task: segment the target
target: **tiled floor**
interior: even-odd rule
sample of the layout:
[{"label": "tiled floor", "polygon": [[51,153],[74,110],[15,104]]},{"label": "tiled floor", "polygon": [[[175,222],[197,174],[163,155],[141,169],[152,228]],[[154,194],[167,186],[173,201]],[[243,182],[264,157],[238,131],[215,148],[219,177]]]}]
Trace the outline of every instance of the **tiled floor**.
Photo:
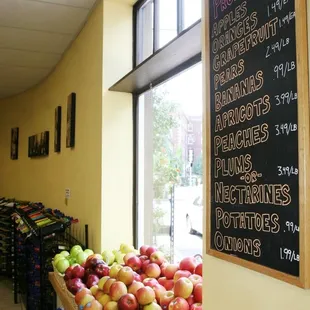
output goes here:
[{"label": "tiled floor", "polygon": [[10,279],[4,278],[0,278],[0,310],[22,310],[23,308],[21,304],[19,304],[15,305],[14,302],[13,297],[12,282]]}]

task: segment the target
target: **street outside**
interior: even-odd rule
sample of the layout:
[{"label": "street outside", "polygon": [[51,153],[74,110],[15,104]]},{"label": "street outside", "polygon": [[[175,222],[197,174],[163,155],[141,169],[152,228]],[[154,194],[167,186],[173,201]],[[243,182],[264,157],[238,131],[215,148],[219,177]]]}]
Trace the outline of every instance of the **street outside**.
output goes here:
[{"label": "street outside", "polygon": [[[186,222],[186,210],[192,207],[193,202],[196,197],[202,194],[202,186],[196,186],[194,187],[180,187],[176,188],[175,193],[175,223],[174,232],[175,236],[174,245],[174,262],[178,262],[183,258],[187,256],[193,256],[197,254],[202,255],[203,241],[201,235],[197,234],[191,234],[187,231]],[[161,234],[156,237],[156,242],[158,246],[163,246],[167,249],[170,249],[170,238],[169,234]],[[167,201],[161,204],[161,208],[165,211],[165,215],[162,223],[166,226],[170,226],[170,203],[171,202]],[[201,222],[203,219],[201,216]]]}]

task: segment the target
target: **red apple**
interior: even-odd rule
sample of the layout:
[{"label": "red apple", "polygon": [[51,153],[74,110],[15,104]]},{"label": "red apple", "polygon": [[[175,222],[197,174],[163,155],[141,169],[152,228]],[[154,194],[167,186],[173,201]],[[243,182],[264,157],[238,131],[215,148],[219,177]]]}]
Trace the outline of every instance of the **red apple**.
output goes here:
[{"label": "red apple", "polygon": [[126,266],[122,268],[121,268],[118,273],[117,276],[117,280],[122,282],[126,285],[131,285],[134,279],[134,275],[133,271],[130,267]]},{"label": "red apple", "polygon": [[143,284],[146,286],[153,287],[158,284],[158,281],[156,279],[152,278],[146,278],[143,280]]},{"label": "red apple", "polygon": [[110,296],[113,301],[118,301],[121,297],[127,293],[127,288],[125,284],[123,282],[119,281],[116,281],[111,285],[110,290]]},{"label": "red apple", "polygon": [[140,259],[142,263],[146,260],[150,260],[149,259],[147,255],[140,255],[139,258]]},{"label": "red apple", "polygon": [[95,272],[96,274],[99,278],[100,279],[105,276],[108,276],[110,271],[110,269],[108,265],[104,264],[98,264],[95,269]]},{"label": "red apple", "polygon": [[136,272],[132,273],[134,274],[134,281],[141,282],[142,282],[142,279],[140,275]]},{"label": "red apple", "polygon": [[146,252],[149,247],[148,245],[142,245],[139,250],[139,251],[141,255],[146,255]]},{"label": "red apple", "polygon": [[142,266],[142,262],[140,258],[136,256],[131,256],[133,257],[130,257],[127,261],[126,265],[130,267],[135,271],[136,271],[140,270]]},{"label": "red apple", "polygon": [[74,295],[81,289],[86,287],[84,283],[82,282],[80,278],[73,278],[75,279],[71,279],[66,282],[66,285],[69,291]]},{"label": "red apple", "polygon": [[136,294],[137,290],[145,286],[144,285],[142,282],[138,282],[134,281],[128,288],[128,293],[130,293],[136,296]]},{"label": "red apple", "polygon": [[176,297],[181,297],[185,299],[186,299],[192,294],[193,290],[194,287],[192,282],[189,279],[189,278],[182,277],[175,282],[174,287],[174,293]]},{"label": "red apple", "polygon": [[143,306],[143,310],[162,310],[162,308],[155,302],[153,302],[147,305]]},{"label": "red apple", "polygon": [[155,297],[158,303],[159,303],[161,295],[166,292],[166,289],[164,288],[165,287],[159,284],[157,284],[152,287],[155,293]]},{"label": "red apple", "polygon": [[189,306],[187,302],[184,298],[180,297],[177,297],[171,301],[168,307],[169,310],[189,310]]},{"label": "red apple", "polygon": [[74,267],[71,266],[67,268],[65,272],[64,279],[66,281],[70,279],[73,279],[74,277],[72,273]]},{"label": "red apple", "polygon": [[86,288],[83,288],[81,289],[77,292],[75,296],[75,300],[76,304],[79,304],[83,297],[88,294],[88,295],[92,295],[91,291],[90,290]]},{"label": "red apple", "polygon": [[168,291],[173,289],[174,285],[174,280],[172,279],[166,279],[166,277],[162,277],[158,279],[158,283],[165,287],[166,291],[167,289]]},{"label": "red apple", "polygon": [[99,264],[106,264],[101,258],[97,257],[94,257],[90,259],[88,258],[85,263],[85,267],[86,269],[90,268],[91,269],[95,269],[95,267]]},{"label": "red apple", "polygon": [[160,251],[156,251],[154,252],[150,255],[150,259],[151,263],[155,263],[160,266],[164,261],[165,257],[164,258],[164,253],[163,253]]},{"label": "red apple", "polygon": [[161,275],[159,276],[165,276],[165,270],[166,268],[169,264],[167,262],[163,262],[160,266],[161,271]]},{"label": "red apple", "polygon": [[157,248],[152,246],[151,246],[149,247],[148,247],[145,253],[145,256],[146,254],[149,258],[150,257],[152,253],[157,251]]},{"label": "red apple", "polygon": [[192,293],[186,300],[191,308],[191,304],[192,306],[195,302],[194,296]]},{"label": "red apple", "polygon": [[148,259],[144,261],[143,262],[141,268],[141,269],[145,274],[145,271],[147,267],[150,263],[150,260]]},{"label": "red apple", "polygon": [[103,308],[101,304],[96,300],[92,300],[90,303],[86,304],[86,306],[82,309],[89,310],[102,310]]},{"label": "red apple", "polygon": [[99,280],[98,276],[93,274],[90,274],[88,278],[86,284],[87,287],[90,288],[93,286],[98,284]]},{"label": "red apple", "polygon": [[79,265],[77,265],[73,268],[72,273],[72,274],[74,278],[78,278],[82,279],[84,277],[85,273],[85,269]]},{"label": "red apple", "polygon": [[199,263],[196,267],[194,271],[194,274],[198,274],[198,275],[202,276],[202,272],[203,264],[201,263]]},{"label": "red apple", "polygon": [[137,299],[139,304],[144,306],[154,301],[155,299],[155,294],[154,290],[150,287],[146,286],[148,287],[143,287],[137,290],[136,295]]},{"label": "red apple", "polygon": [[145,273],[148,277],[157,278],[160,276],[161,272],[160,268],[157,264],[153,263],[151,263],[146,267],[145,272]]},{"label": "red apple", "polygon": [[193,274],[187,278],[192,282],[194,286],[199,283],[202,283],[203,282],[203,278],[199,275],[195,274]]},{"label": "red apple", "polygon": [[96,295],[96,298],[98,301],[102,306],[103,308],[110,300],[111,302],[111,298],[108,294],[105,294],[101,295],[98,299]]},{"label": "red apple", "polygon": [[190,310],[202,310],[202,303],[194,303],[190,308]]},{"label": "red apple", "polygon": [[186,270],[179,270],[177,271],[176,271],[173,278],[173,279],[175,283],[179,278],[184,277],[189,278],[187,277],[191,276],[191,272],[190,272]]},{"label": "red apple", "polygon": [[146,277],[147,279],[147,275],[145,273],[141,273],[143,274],[140,274],[141,280],[142,282]]},{"label": "red apple", "polygon": [[110,301],[104,306],[104,310],[118,310],[118,306],[117,302],[113,301]]},{"label": "red apple", "polygon": [[127,265],[128,259],[132,257],[136,257],[136,254],[132,252],[130,252],[126,254],[123,258],[124,263]]},{"label": "red apple", "polygon": [[183,259],[182,259],[179,264],[179,268],[182,270],[187,270],[192,273],[193,273],[196,267],[196,261],[194,257],[187,257]]},{"label": "red apple", "polygon": [[159,284],[162,284],[160,285],[164,286],[164,284],[166,281],[166,277],[159,277],[157,280]]},{"label": "red apple", "polygon": [[105,294],[109,294],[111,285],[115,282],[116,282],[116,279],[112,278],[108,278],[110,279],[107,279],[103,286],[103,289],[102,289]]},{"label": "red apple", "polygon": [[164,310],[168,308],[170,302],[175,298],[174,293],[173,291],[167,291],[161,295],[159,303],[162,308],[163,310],[164,308]]},{"label": "red apple", "polygon": [[127,293],[121,297],[118,301],[118,306],[119,310],[134,310],[138,309],[139,306],[135,296],[134,295],[130,293]]},{"label": "red apple", "polygon": [[175,274],[179,269],[179,266],[176,264],[169,264],[165,267],[164,272],[164,276],[168,279],[173,279],[173,278]]},{"label": "red apple", "polygon": [[89,268],[87,269],[85,269],[84,278],[84,282],[87,282],[89,276],[96,273],[95,272],[93,269]]},{"label": "red apple", "polygon": [[202,283],[199,283],[195,285],[194,288],[193,293],[196,303],[202,303]]}]

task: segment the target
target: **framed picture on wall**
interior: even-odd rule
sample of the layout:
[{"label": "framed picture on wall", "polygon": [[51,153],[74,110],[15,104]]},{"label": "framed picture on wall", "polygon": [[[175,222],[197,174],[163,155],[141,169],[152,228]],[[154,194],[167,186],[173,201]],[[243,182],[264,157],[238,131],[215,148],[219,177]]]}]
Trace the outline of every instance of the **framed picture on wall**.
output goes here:
[{"label": "framed picture on wall", "polygon": [[75,129],[76,109],[76,95],[75,93],[71,93],[68,97],[67,108],[67,125],[66,142],[66,146],[67,148],[71,148],[75,146]]},{"label": "framed picture on wall", "polygon": [[49,131],[47,131],[31,136],[28,139],[28,157],[34,157],[47,156],[49,153]]},{"label": "framed picture on wall", "polygon": [[17,160],[18,158],[18,151],[19,133],[19,128],[17,127],[11,129],[11,159],[13,160]]},{"label": "framed picture on wall", "polygon": [[54,152],[60,152],[61,150],[61,113],[62,109],[61,106],[58,106],[55,110],[55,120],[54,137]]}]

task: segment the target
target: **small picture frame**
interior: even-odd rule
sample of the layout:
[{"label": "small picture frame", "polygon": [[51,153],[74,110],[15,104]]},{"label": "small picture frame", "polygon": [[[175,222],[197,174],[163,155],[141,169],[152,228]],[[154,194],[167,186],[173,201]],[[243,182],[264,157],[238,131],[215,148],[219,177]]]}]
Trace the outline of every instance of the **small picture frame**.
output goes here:
[{"label": "small picture frame", "polygon": [[31,157],[29,158],[35,157],[48,156],[49,152],[49,131],[47,131],[31,136],[28,139],[28,157]]},{"label": "small picture frame", "polygon": [[11,129],[11,159],[13,160],[17,160],[18,158],[18,152],[19,134],[19,128],[17,127]]},{"label": "small picture frame", "polygon": [[59,153],[61,150],[61,124],[62,110],[61,106],[57,106],[55,110],[55,119],[54,138],[54,152],[55,152]]},{"label": "small picture frame", "polygon": [[66,142],[66,146],[67,148],[71,148],[75,146],[75,132],[76,112],[76,95],[75,93],[71,93],[68,97],[67,108],[67,125]]}]

